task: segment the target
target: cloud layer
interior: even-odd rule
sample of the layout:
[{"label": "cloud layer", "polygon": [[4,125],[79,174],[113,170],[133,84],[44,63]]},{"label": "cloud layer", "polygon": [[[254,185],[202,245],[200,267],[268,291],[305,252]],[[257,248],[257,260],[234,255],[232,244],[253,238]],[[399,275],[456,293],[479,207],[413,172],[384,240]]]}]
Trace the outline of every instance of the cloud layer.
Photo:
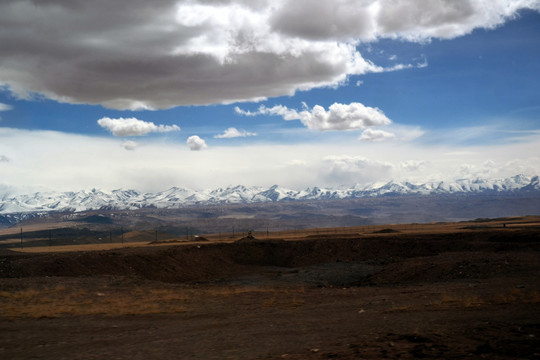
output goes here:
[{"label": "cloud layer", "polygon": [[3,185],[36,189],[76,190],[96,187],[105,189],[128,188],[144,191],[160,191],[173,186],[183,186],[198,189],[221,187],[225,184],[268,186],[275,184],[296,189],[304,189],[309,186],[368,185],[372,183],[385,183],[391,180],[421,182],[464,178],[473,179],[477,177],[502,178],[522,173],[529,176],[540,174],[540,158],[537,154],[540,143],[540,134],[531,134],[520,143],[510,142],[489,146],[446,146],[442,144],[420,144],[395,141],[390,147],[387,143],[367,142],[360,147],[354,137],[347,141],[302,144],[255,144],[239,146],[212,146],[203,151],[191,151],[185,144],[145,138],[135,152],[123,150],[115,137],[104,138],[47,131],[28,131],[0,127],[0,154],[10,161],[0,161]]},{"label": "cloud layer", "polygon": [[141,136],[153,132],[159,132],[159,133],[175,131],[180,131],[180,127],[176,125],[156,125],[152,122],[147,122],[134,118],[123,118],[113,119],[108,117],[104,117],[96,121],[100,126],[110,131],[115,136]]},{"label": "cloud layer", "polygon": [[260,99],[323,86],[337,86],[350,75],[385,71],[357,51],[357,44],[384,38],[402,39],[408,41],[427,41],[432,38],[448,39],[469,33],[476,28],[492,28],[515,16],[520,9],[528,8],[540,10],[540,2],[536,0],[466,0],[460,1],[438,0],[423,1],[409,0],[339,0],[330,2],[323,0],[260,0],[256,1],[234,0],[159,0],[150,2],[139,0],[96,1],[78,0],[33,1],[29,0],[3,0],[0,7],[0,86],[6,86],[19,97],[30,98],[37,94],[63,102],[97,104],[116,109],[159,109],[183,105],[221,103]]}]

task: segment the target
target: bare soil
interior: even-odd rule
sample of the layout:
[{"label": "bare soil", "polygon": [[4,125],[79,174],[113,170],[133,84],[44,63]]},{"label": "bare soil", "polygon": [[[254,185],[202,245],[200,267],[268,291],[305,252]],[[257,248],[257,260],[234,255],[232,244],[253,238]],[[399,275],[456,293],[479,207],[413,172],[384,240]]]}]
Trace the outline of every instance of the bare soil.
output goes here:
[{"label": "bare soil", "polygon": [[0,250],[0,359],[332,359],[431,358],[460,359],[540,359],[540,230],[524,220],[522,226],[502,227],[498,222],[483,221],[444,228],[415,226],[413,232],[386,226],[370,233],[328,234],[298,234],[291,240],[255,238],[226,243],[209,240],[202,243],[122,248],[113,250],[29,253]]}]

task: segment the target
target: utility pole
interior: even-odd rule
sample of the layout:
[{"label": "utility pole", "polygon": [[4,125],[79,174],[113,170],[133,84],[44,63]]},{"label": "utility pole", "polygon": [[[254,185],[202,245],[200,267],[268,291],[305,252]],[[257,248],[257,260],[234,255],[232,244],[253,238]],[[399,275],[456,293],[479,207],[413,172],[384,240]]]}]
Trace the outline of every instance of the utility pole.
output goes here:
[{"label": "utility pole", "polygon": [[52,231],[53,230],[49,229],[49,245],[51,248],[52,244]]},{"label": "utility pole", "polygon": [[21,249],[23,249],[23,229],[21,226],[20,233],[20,241]]},{"label": "utility pole", "polygon": [[121,227],[121,237],[122,245],[124,242],[124,236],[123,227]]}]

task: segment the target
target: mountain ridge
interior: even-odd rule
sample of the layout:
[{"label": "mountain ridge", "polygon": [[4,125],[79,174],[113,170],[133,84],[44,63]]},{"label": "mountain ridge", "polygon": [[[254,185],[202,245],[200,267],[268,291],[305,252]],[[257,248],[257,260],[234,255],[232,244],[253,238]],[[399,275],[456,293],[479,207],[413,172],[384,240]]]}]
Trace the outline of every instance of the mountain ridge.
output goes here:
[{"label": "mountain ridge", "polygon": [[505,179],[461,179],[447,182],[438,181],[416,184],[406,181],[401,182],[391,181],[381,186],[355,186],[342,189],[311,187],[304,190],[293,190],[274,185],[268,188],[255,186],[251,187],[240,185],[201,191],[178,187],[174,187],[160,192],[150,193],[119,189],[108,192],[97,189],[65,192],[41,192],[19,195],[0,194],[0,214],[12,214],[58,212],[78,212],[90,210],[132,210],[148,208],[173,209],[193,205],[256,203],[290,201],[307,201],[348,199],[387,196],[465,194],[521,194],[531,192],[540,192],[540,177],[534,176],[516,175]]}]

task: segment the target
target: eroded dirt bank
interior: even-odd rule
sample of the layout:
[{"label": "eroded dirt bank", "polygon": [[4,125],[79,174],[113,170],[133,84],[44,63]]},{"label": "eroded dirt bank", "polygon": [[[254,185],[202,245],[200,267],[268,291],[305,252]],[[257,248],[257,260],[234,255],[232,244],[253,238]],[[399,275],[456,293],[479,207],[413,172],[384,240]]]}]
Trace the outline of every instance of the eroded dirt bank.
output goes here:
[{"label": "eroded dirt bank", "polygon": [[[269,240],[244,240],[233,243],[206,243],[176,246],[128,248],[109,251],[33,254],[22,254],[3,250],[0,262],[0,278],[48,276],[91,276],[102,275],[135,276],[147,279],[168,282],[193,282],[216,281],[240,275],[267,271],[266,267],[281,267],[286,273],[288,268],[300,268],[319,264],[340,263],[363,263],[378,267],[398,262],[396,268],[386,267],[386,282],[391,281],[389,273],[397,276],[396,283],[407,279],[402,275],[397,274],[406,259],[422,258],[417,265],[419,274],[423,271],[433,280],[442,277],[452,278],[459,277],[459,273],[445,275],[446,268],[438,270],[424,258],[452,252],[464,252],[481,262],[474,266],[485,275],[499,268],[495,265],[491,266],[488,259],[484,262],[480,261],[484,254],[500,254],[506,252],[537,252],[540,247],[537,230],[495,231],[491,230],[432,235],[389,234],[385,236],[311,237],[295,241]],[[480,275],[463,272],[461,277]],[[511,266],[519,267],[519,264],[503,264],[505,268]],[[413,260],[404,264],[413,264]],[[359,278],[357,282],[366,280]],[[467,266],[463,263],[457,266]]]}]

